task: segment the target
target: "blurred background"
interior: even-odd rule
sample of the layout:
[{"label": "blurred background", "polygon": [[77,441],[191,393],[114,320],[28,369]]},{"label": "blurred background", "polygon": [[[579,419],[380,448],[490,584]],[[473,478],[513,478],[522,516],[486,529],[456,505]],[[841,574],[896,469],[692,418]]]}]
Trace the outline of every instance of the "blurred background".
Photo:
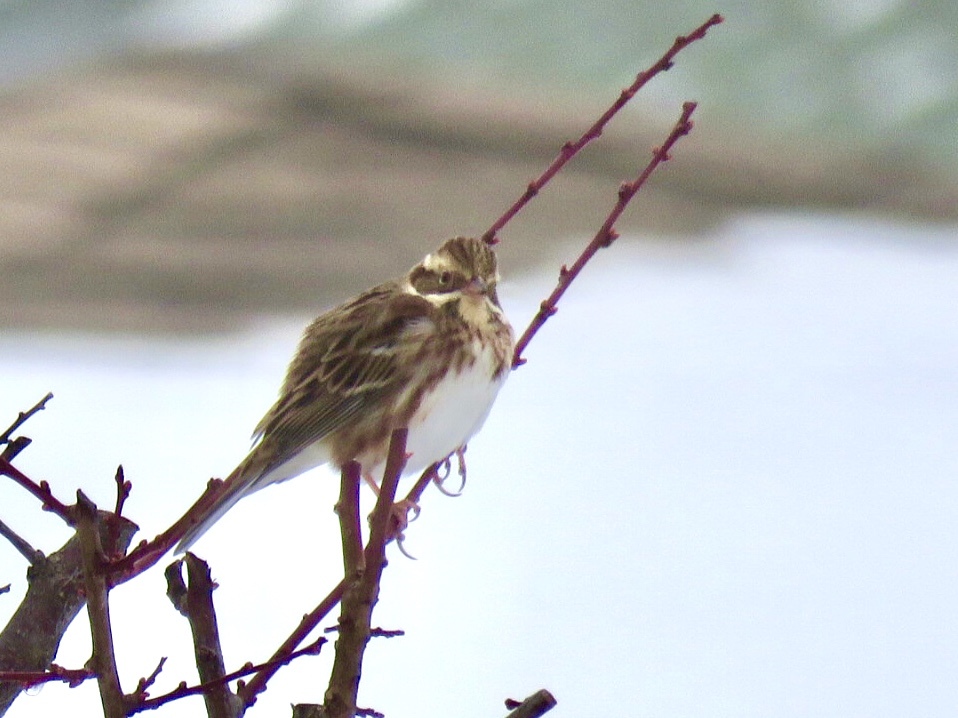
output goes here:
[{"label": "blurred background", "polygon": [[[635,175],[678,117],[682,100],[697,100],[696,126],[621,219],[621,241],[591,265],[532,347],[470,451],[470,484],[458,501],[431,494],[407,544],[419,561],[392,557],[375,622],[408,636],[371,644],[360,702],[393,715],[503,715],[502,700],[549,687],[559,699],[556,716],[622,713],[687,716],[952,716],[958,701],[958,538],[954,532],[958,495],[958,4],[945,0],[769,0],[757,2],[362,0],[4,1],[0,15],[0,425],[52,390],[57,398],[23,430],[36,441],[16,463],[68,500],[80,486],[102,505],[112,505],[112,472],[122,462],[135,487],[127,510],[149,538],[178,517],[212,476],[224,476],[245,453],[250,431],[272,401],[301,329],[317,312],[409,267],[449,235],[482,233],[569,140],[573,139],[679,35],[720,11],[727,21],[686,51],[500,235],[504,305],[519,330],[611,206],[619,183]],[[195,548],[213,567],[228,662],[262,661],[338,578],[333,477],[320,471],[242,503]],[[124,688],[170,656],[155,693],[193,679],[187,624],[167,605],[160,568],[113,593]],[[321,701],[329,657],[288,668],[250,713],[284,715],[290,702]],[[53,551],[68,534],[19,491],[0,483],[3,518],[40,549]],[[18,700],[8,715],[98,715],[96,688],[48,686]],[[11,614],[26,587],[23,560],[10,546],[0,545],[0,618]],[[90,654],[82,619],[69,631],[57,663],[76,667]],[[197,715],[202,706],[188,701],[161,709],[165,715]]]}]

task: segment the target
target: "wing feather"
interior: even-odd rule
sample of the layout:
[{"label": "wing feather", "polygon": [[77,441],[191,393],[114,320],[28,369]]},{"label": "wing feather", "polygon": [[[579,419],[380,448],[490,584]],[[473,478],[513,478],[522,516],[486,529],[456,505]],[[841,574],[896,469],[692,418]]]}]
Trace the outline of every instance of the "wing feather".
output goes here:
[{"label": "wing feather", "polygon": [[260,440],[254,452],[265,452],[260,477],[288,461],[305,448],[347,425],[358,413],[372,410],[411,376],[409,355],[419,351],[421,339],[434,321],[435,307],[420,296],[404,292],[399,283],[388,283],[371,289],[347,303],[317,318],[307,329],[289,369],[279,399],[257,426],[255,438]]}]

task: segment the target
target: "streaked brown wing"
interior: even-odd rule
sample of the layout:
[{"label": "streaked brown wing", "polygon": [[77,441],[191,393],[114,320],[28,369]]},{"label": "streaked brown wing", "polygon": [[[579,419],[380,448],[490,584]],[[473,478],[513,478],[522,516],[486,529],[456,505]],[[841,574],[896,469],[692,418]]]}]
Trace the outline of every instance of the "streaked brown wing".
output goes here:
[{"label": "streaked brown wing", "polygon": [[258,425],[256,435],[260,440],[259,448],[267,454],[261,475],[284,463],[311,444],[348,425],[357,414],[376,410],[384,399],[410,378],[413,368],[411,359],[417,352],[433,321],[434,307],[423,298],[403,292],[399,283],[388,283],[371,289],[347,303],[320,316],[308,327],[288,371],[279,399]]}]

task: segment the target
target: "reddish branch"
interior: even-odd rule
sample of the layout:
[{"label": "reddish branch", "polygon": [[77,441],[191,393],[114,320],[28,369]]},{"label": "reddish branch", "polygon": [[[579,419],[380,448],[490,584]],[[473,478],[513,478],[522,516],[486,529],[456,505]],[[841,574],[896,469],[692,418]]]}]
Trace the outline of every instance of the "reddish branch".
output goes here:
[{"label": "reddish branch", "polygon": [[634,96],[637,92],[655,76],[671,68],[676,55],[690,44],[704,37],[710,28],[723,22],[724,18],[716,13],[704,23],[687,35],[677,37],[670,49],[655,63],[645,71],[639,73],[632,84],[621,92],[619,96],[591,127],[575,142],[566,142],[553,162],[541,175],[529,183],[524,193],[482,235],[482,239],[489,244],[496,244],[497,234],[561,169],[570,160],[588,144],[600,136],[608,123]]},{"label": "reddish branch", "polygon": [[319,654],[322,646],[326,643],[326,639],[322,637],[300,649],[290,652],[278,660],[272,660],[256,665],[248,664],[240,669],[224,675],[220,678],[212,682],[189,686],[184,681],[175,689],[165,694],[151,698],[147,698],[131,703],[129,710],[130,714],[147,710],[151,710],[170,702],[194,695],[204,694],[216,686],[226,684],[230,682],[265,670],[274,669],[274,671],[300,657]]},{"label": "reddish branch", "polygon": [[18,413],[18,417],[0,436],[0,444],[6,444],[10,442],[13,433],[19,429],[28,419],[38,412],[46,408],[46,404],[53,398],[53,393],[47,393],[40,401],[27,411]]},{"label": "reddish branch", "polygon": [[641,173],[631,182],[623,183],[619,188],[617,201],[598,231],[570,268],[564,265],[560,269],[558,283],[548,298],[541,303],[540,308],[530,324],[516,343],[513,360],[513,369],[525,363],[522,353],[534,336],[550,317],[556,313],[558,301],[563,295],[585,266],[600,249],[608,247],[619,237],[613,226],[631,200],[656,168],[670,158],[669,151],[679,138],[689,133],[693,126],[690,118],[696,107],[695,102],[686,102],[683,106],[682,114],[663,144],[654,150],[652,159]]},{"label": "reddish branch", "polygon": [[5,458],[0,455],[0,474],[7,476],[36,497],[42,502],[42,508],[57,515],[66,523],[71,526],[75,525],[72,508],[58,500],[52,493],[49,484],[45,481],[35,482],[17,469]]}]

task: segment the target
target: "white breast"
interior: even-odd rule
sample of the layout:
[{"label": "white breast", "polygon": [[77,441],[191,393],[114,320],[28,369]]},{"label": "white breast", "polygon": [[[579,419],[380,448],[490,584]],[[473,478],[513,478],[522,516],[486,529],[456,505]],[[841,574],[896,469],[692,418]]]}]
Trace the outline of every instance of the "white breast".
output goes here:
[{"label": "white breast", "polygon": [[[444,458],[467,442],[481,427],[489,413],[492,405],[509,372],[504,372],[501,377],[493,378],[495,363],[494,353],[487,347],[472,366],[459,373],[449,372],[433,391],[425,395],[410,423],[406,449],[410,456],[405,473],[417,473],[431,464]],[[380,476],[383,466],[373,469],[372,476]]]}]

